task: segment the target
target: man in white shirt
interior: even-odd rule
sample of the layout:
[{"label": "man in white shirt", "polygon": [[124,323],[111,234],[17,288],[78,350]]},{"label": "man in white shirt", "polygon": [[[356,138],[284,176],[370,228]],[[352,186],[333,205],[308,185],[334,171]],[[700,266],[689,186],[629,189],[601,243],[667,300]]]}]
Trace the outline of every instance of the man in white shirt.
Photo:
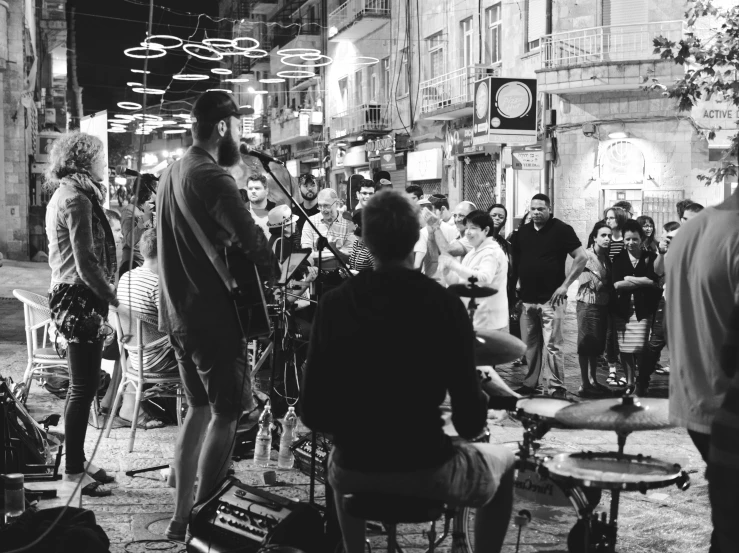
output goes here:
[{"label": "man in white shirt", "polygon": [[249,201],[249,210],[255,222],[264,232],[266,237],[270,237],[269,230],[267,226],[268,214],[270,210],[277,206],[276,204],[268,199],[268,192],[265,175],[254,173],[247,178],[247,193]]},{"label": "man in white shirt", "polygon": [[420,205],[423,225],[420,232],[419,240],[414,247],[414,267],[435,280],[441,282],[441,276],[438,272],[438,258],[441,253],[435,237],[435,230],[439,230],[449,244],[453,243],[459,235],[459,230],[455,227],[441,223],[444,212],[449,213],[448,219],[452,219],[446,197],[432,196],[427,200],[421,200],[424,204]]},{"label": "man in white shirt", "polygon": [[463,257],[472,249],[470,244],[465,235],[465,226],[464,221],[468,214],[477,209],[474,203],[467,201],[458,203],[452,212],[452,215],[457,233],[456,237],[453,241],[449,241],[441,230],[439,217],[435,215],[428,220],[429,225],[434,227],[434,236],[437,244],[441,252],[455,257]]},{"label": "man in white shirt", "polygon": [[[318,203],[319,213],[308,218],[316,227],[321,235],[328,240],[329,245],[334,247],[339,253],[346,255],[345,262],[349,259],[355,238],[353,231],[353,224],[349,226],[349,221],[340,216],[338,203],[339,199],[335,190],[326,187],[318,193]],[[310,224],[306,223],[303,228],[301,239],[301,247],[313,249],[311,256],[314,261],[318,259],[318,236]],[[329,249],[324,249],[322,255],[322,269],[331,269],[340,266]]]}]

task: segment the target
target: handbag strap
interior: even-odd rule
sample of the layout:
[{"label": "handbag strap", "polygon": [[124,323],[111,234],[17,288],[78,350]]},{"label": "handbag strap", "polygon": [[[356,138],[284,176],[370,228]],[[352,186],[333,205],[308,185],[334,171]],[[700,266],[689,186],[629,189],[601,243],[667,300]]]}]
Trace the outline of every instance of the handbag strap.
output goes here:
[{"label": "handbag strap", "polygon": [[176,203],[186,220],[208,258],[229,292],[234,294],[238,289],[238,285],[233,277],[230,273],[224,261],[218,254],[215,248],[206,235],[192,214],[186,201],[184,195],[182,183],[180,179],[181,160],[178,160],[172,164],[169,175],[170,185],[172,187]]}]

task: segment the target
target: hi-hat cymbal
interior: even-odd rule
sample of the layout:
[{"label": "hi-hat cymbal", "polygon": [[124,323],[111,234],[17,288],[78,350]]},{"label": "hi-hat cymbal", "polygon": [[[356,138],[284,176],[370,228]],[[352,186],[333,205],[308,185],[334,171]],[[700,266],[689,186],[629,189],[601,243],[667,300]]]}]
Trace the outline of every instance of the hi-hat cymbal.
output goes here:
[{"label": "hi-hat cymbal", "polygon": [[555,419],[570,428],[604,430],[614,431],[621,434],[643,430],[655,430],[670,427],[668,415],[668,399],[646,398],[627,396],[622,398],[615,398],[587,401],[566,407],[556,412]]},{"label": "hi-hat cymbal", "polygon": [[475,298],[482,298],[489,297],[497,293],[499,291],[493,288],[476,286],[468,284],[455,284],[449,286],[448,289],[460,297]]},{"label": "hi-hat cymbal", "polygon": [[526,345],[519,339],[506,332],[498,331],[487,331],[477,330],[475,338],[475,361],[477,366],[496,365],[510,362],[520,358],[526,352]]}]

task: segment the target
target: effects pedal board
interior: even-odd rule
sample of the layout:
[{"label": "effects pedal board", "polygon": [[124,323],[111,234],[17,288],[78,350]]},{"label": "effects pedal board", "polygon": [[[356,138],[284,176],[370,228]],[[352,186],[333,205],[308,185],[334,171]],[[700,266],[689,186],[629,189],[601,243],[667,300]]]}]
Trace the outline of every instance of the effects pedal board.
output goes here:
[{"label": "effects pedal board", "polygon": [[317,510],[305,503],[298,502],[243,484],[231,476],[223,481],[209,498],[193,508],[190,528],[193,538],[186,548],[188,552],[206,552],[219,553],[227,551],[255,552],[265,545],[271,544],[297,547],[308,553],[320,553],[320,544],[323,532],[321,517]]}]

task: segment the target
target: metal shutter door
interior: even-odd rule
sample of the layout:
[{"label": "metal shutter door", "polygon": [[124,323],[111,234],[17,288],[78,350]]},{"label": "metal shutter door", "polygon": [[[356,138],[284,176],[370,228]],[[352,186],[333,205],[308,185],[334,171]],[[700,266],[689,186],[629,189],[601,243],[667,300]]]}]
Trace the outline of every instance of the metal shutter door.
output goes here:
[{"label": "metal shutter door", "polygon": [[483,155],[469,158],[469,163],[464,162],[463,177],[462,199],[466,201],[471,201],[480,209],[487,210],[492,204],[496,203],[495,198],[496,174],[496,159]]}]

